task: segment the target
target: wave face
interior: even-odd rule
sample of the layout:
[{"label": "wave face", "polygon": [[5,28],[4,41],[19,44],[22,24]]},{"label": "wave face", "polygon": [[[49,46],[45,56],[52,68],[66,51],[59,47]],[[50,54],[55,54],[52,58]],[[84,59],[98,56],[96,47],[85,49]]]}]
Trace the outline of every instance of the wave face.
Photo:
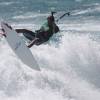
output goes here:
[{"label": "wave face", "polygon": [[54,35],[51,40],[44,44],[39,46],[32,46],[31,50],[41,68],[42,72],[37,72],[31,69],[27,66],[22,63],[19,59],[13,52],[9,46],[5,38],[0,37],[0,100],[34,100],[49,100],[100,100],[100,80],[99,82],[100,77],[99,72],[100,74],[100,27],[99,29],[100,23],[100,0],[49,0],[51,1],[45,0],[7,0],[0,0],[0,20],[5,20],[12,25],[13,28],[25,28],[29,29],[33,31],[37,30],[45,20],[48,15],[49,15],[51,10],[57,11],[57,14],[55,14],[55,18],[58,18],[67,11],[71,12],[70,17],[66,16],[57,23],[60,28],[60,33]]}]

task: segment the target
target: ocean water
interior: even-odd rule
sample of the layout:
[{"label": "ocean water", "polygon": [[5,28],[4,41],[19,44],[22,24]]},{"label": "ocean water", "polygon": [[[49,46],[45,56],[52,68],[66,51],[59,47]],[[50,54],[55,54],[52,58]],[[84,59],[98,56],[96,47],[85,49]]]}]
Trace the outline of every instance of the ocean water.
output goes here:
[{"label": "ocean water", "polygon": [[41,69],[41,72],[38,72],[29,68],[29,67],[23,64],[13,52],[9,46],[6,40],[0,35],[0,100],[100,100],[100,0],[49,0],[51,1],[45,0],[0,0],[0,21],[6,21],[14,28],[25,28],[34,31],[40,28],[41,24],[46,21],[46,17],[51,14],[49,13],[56,10],[55,19],[57,19],[66,12],[70,12],[72,14],[68,17],[67,15],[57,22],[57,24],[60,28],[60,32],[54,35],[51,40],[44,44],[39,46],[32,46],[31,50],[37,61]]}]

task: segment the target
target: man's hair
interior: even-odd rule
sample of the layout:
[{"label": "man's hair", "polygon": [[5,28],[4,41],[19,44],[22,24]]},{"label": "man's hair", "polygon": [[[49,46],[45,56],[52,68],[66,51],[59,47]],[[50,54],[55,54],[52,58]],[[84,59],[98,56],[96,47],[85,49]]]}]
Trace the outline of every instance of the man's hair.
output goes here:
[{"label": "man's hair", "polygon": [[54,22],[55,21],[54,16],[50,16],[46,19],[52,21]]}]

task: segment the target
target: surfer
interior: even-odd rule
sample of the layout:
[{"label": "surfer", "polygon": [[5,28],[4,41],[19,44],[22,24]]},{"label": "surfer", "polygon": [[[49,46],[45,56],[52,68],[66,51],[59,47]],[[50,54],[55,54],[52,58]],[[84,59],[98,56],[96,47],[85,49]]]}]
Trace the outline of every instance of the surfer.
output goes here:
[{"label": "surfer", "polygon": [[47,22],[43,24],[39,30],[37,30],[34,32],[31,31],[26,29],[15,29],[17,33],[23,33],[24,36],[31,41],[28,46],[29,48],[33,46],[31,45],[39,45],[49,40],[51,36],[55,33],[59,32],[59,27],[55,24],[55,20],[53,15],[52,15],[48,17],[47,18]]}]

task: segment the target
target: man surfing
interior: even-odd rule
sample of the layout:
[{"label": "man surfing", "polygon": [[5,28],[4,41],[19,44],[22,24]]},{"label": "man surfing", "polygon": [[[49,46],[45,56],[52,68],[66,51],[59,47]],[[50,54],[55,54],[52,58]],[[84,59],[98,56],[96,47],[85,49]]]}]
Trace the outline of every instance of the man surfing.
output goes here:
[{"label": "man surfing", "polygon": [[[29,48],[33,46],[31,45],[39,45],[43,43],[48,41],[53,34],[59,32],[59,27],[55,24],[55,20],[52,12],[52,15],[48,17],[47,16],[47,20],[46,23],[43,24],[39,30],[37,30],[34,32],[31,31],[26,29],[16,29],[14,30],[18,33],[23,33],[24,36],[31,41],[28,45]],[[5,30],[1,30],[3,31],[2,35],[6,37],[6,35],[4,31]]]},{"label": "man surfing", "polygon": [[[39,30],[37,30],[34,32],[31,31],[26,29],[16,29],[14,30],[18,33],[23,33],[24,36],[31,41],[28,45],[29,48],[33,46],[34,45],[39,45],[43,43],[48,41],[50,38],[50,36],[51,38],[53,34],[59,32],[60,31],[58,26],[55,24],[55,19],[53,15],[53,14],[57,12],[51,12],[51,16],[47,17],[47,22],[43,24]],[[69,17],[70,13],[71,12],[66,12],[68,13],[65,13],[58,19],[56,21],[57,22],[61,19],[66,15],[68,15]],[[1,30],[4,32],[0,34],[2,34],[2,35],[6,37],[6,35],[4,31],[5,30]],[[9,27],[11,27],[10,25]]]},{"label": "man surfing", "polygon": [[50,15],[47,19],[47,22],[43,24],[39,30],[37,30],[34,32],[31,31],[26,29],[15,29],[17,33],[23,33],[24,36],[31,41],[29,45],[28,46],[29,48],[33,46],[31,45],[39,45],[43,43],[48,41],[53,34],[59,32],[59,27],[55,24],[55,20],[53,14],[51,17]]}]

